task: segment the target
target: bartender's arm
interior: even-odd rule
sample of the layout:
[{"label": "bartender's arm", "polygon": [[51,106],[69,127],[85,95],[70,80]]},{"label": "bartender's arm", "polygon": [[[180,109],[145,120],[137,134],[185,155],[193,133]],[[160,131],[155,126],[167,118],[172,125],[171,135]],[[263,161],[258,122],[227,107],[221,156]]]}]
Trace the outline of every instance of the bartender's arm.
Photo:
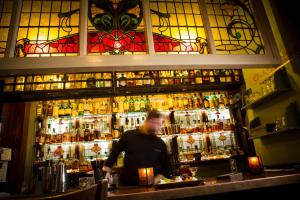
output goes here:
[{"label": "bartender's arm", "polygon": [[169,177],[171,174],[171,166],[168,154],[167,148],[165,143],[163,142],[162,152],[160,162],[161,166],[161,170],[159,172],[155,177],[154,179],[154,183],[159,183],[162,178],[165,177]]},{"label": "bartender's arm", "polygon": [[118,155],[124,150],[125,142],[126,133],[122,135],[118,142],[114,145],[113,144],[112,150],[107,160],[106,160],[102,169],[105,173],[106,171],[106,178],[108,177],[112,170],[112,168],[113,164],[117,161]]}]

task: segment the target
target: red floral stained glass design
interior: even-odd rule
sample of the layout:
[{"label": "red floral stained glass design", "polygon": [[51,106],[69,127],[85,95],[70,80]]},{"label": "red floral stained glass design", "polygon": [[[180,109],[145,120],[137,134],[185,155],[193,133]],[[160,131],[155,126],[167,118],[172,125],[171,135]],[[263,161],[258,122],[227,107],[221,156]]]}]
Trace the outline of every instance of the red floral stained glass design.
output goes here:
[{"label": "red floral stained glass design", "polygon": [[[147,50],[144,32],[140,31],[129,31],[125,33],[119,30],[114,30],[109,33],[101,32],[88,32],[88,53],[103,53],[107,52],[110,54],[124,54],[125,51],[132,52],[146,52]],[[32,43],[27,39],[22,39],[17,42],[16,51],[17,56],[21,57],[25,57],[29,54],[42,54],[77,53],[79,49],[78,45],[79,43],[78,34],[77,34],[48,42],[37,44]],[[195,51],[195,49],[198,49],[198,44],[189,44],[187,45],[183,42],[179,40],[172,38],[156,34],[154,34],[154,46],[156,52],[165,52],[176,51],[176,48],[184,48],[187,52],[191,51]]]}]

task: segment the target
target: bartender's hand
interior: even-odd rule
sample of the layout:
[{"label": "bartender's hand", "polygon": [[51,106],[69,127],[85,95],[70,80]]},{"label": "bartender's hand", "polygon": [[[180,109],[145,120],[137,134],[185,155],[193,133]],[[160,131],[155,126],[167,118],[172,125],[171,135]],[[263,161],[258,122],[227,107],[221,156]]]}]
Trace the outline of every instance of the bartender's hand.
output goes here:
[{"label": "bartender's hand", "polygon": [[160,180],[164,178],[165,177],[161,174],[157,174],[154,178],[154,184],[156,184],[160,182]]},{"label": "bartender's hand", "polygon": [[110,174],[112,170],[113,169],[107,166],[103,166],[102,171],[105,172],[106,172],[106,174],[104,178],[107,179],[109,179]]}]

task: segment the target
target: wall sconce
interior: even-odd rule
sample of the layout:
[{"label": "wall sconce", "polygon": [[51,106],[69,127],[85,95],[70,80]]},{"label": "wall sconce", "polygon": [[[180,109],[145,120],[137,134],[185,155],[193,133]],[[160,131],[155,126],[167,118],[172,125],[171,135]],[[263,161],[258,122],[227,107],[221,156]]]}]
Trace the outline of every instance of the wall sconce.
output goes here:
[{"label": "wall sconce", "polygon": [[139,185],[153,185],[154,181],[154,177],[153,168],[151,167],[149,168],[140,168],[138,169],[139,181]]},{"label": "wall sconce", "polygon": [[255,156],[251,157],[248,157],[248,163],[250,171],[251,174],[255,174],[258,175],[263,173],[264,171],[264,169],[261,158],[260,156]]}]

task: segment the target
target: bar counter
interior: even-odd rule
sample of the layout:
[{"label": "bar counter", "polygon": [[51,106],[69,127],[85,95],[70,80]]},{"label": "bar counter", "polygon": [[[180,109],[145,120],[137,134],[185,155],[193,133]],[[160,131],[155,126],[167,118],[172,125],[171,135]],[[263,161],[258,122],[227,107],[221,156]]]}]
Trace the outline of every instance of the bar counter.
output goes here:
[{"label": "bar counter", "polygon": [[240,192],[258,190],[264,190],[267,188],[275,188],[275,190],[279,192],[278,187],[287,187],[292,188],[291,185],[299,187],[300,181],[300,172],[295,173],[267,173],[263,176],[244,176],[243,180],[239,181],[221,180],[215,178],[209,179],[204,180],[204,185],[193,186],[185,187],[181,187],[166,189],[156,189],[153,187],[119,187],[117,190],[108,192],[107,199],[112,200],[150,200],[175,199],[179,199],[186,198],[191,199],[194,197],[202,197],[221,194],[230,193],[230,197],[233,197],[232,193],[236,192]]}]

